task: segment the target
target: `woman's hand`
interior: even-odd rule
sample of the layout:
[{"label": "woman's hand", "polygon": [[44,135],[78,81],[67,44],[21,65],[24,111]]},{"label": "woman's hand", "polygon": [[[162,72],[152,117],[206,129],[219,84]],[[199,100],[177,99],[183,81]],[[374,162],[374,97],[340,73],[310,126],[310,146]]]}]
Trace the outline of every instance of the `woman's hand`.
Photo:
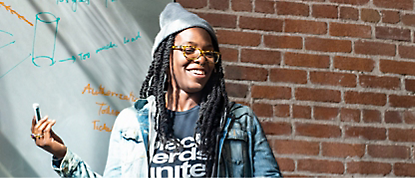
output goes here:
[{"label": "woman's hand", "polygon": [[50,120],[49,121],[48,116],[46,116],[37,123],[36,122],[36,118],[34,117],[33,116],[31,130],[32,134],[32,138],[33,138],[36,144],[36,145],[57,157],[58,158],[63,158],[65,155],[67,150],[61,138],[53,132],[52,127],[56,122],[55,120]]}]

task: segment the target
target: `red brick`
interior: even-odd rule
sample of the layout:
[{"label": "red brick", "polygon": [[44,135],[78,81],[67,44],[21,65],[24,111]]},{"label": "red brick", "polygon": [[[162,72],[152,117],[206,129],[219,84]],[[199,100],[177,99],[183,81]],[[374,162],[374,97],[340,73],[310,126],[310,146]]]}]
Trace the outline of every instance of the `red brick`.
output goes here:
[{"label": "red brick", "polygon": [[365,151],[365,145],[363,144],[353,144],[341,143],[337,143],[323,142],[322,145],[322,155],[326,157],[326,156],[331,157],[345,158],[352,157],[357,157],[361,158],[364,155]]},{"label": "red brick", "polygon": [[209,7],[212,9],[221,10],[225,10],[229,9],[229,1],[217,0],[209,0]]},{"label": "red brick", "polygon": [[341,135],[341,129],[336,125],[332,125],[304,123],[295,123],[295,135],[298,136],[305,136],[321,138],[339,138]]},{"label": "red brick", "polygon": [[318,101],[321,102],[335,102],[337,103],[341,101],[341,95],[340,91],[334,90],[322,89],[302,88],[296,88],[295,91],[295,98],[298,100]]},{"label": "red brick", "polygon": [[[275,122],[267,121],[265,122],[261,122],[262,127],[266,135],[291,135],[292,130],[291,125],[290,123],[284,122]],[[255,113],[257,113],[256,111]]]},{"label": "red brick", "polygon": [[391,158],[408,159],[410,156],[410,147],[406,146],[386,145],[368,145],[367,149],[368,155],[372,156],[370,157],[381,158]]},{"label": "red brick", "polygon": [[303,106],[297,105],[293,105],[293,118],[298,118],[311,119],[311,107],[309,106]]},{"label": "red brick", "polygon": [[376,27],[376,38],[381,39],[386,39],[400,41],[411,41],[411,30],[407,29],[394,28],[386,27]]},{"label": "red brick", "polygon": [[338,23],[329,23],[330,27],[329,34],[332,36],[340,36],[365,38],[371,38],[371,27],[367,25],[348,24]]},{"label": "red brick", "polygon": [[402,9],[405,10],[413,10],[413,0],[373,0],[373,4],[376,6],[386,8]]},{"label": "red brick", "polygon": [[391,73],[407,75],[415,75],[415,70],[413,70],[415,67],[415,63],[411,62],[398,61],[388,60],[380,60],[380,65],[379,63],[380,69],[380,71],[384,73]]},{"label": "red brick", "polygon": [[365,88],[381,88],[394,90],[396,89],[400,89],[400,79],[396,77],[371,76],[367,75],[363,75],[359,76],[359,85]]},{"label": "red brick", "polygon": [[209,13],[197,13],[198,16],[202,18],[209,22],[213,27],[219,27],[232,28],[236,28],[236,23],[237,17],[234,15],[221,14]]},{"label": "red brick", "polygon": [[391,11],[387,10],[383,10],[381,11],[382,15],[382,22],[384,23],[395,24],[399,22],[400,20],[400,15],[399,11]]},{"label": "red brick", "polygon": [[271,69],[270,74],[270,81],[275,82],[285,82],[289,83],[306,84],[307,82],[307,72],[302,70],[298,70],[284,69],[278,68],[276,69]]},{"label": "red brick", "polygon": [[414,177],[415,175],[415,164],[411,163],[395,163],[393,167],[393,169],[394,175],[399,176],[408,176]]},{"label": "red brick", "polygon": [[222,60],[232,62],[236,62],[238,59],[238,53],[239,53],[237,49],[235,49],[222,47],[220,48],[221,58]]},{"label": "red brick", "polygon": [[415,92],[415,80],[409,79],[405,79],[405,89],[408,91]]},{"label": "red brick", "polygon": [[359,10],[355,8],[351,7],[340,7],[340,18],[342,19],[353,20],[357,21],[359,18]]},{"label": "red brick", "polygon": [[310,21],[304,20],[300,20],[286,19],[285,22],[285,26],[284,31],[290,33],[296,33],[315,34],[327,34],[327,23],[323,22]]},{"label": "red brick", "polygon": [[286,52],[284,56],[285,65],[292,66],[308,67],[319,68],[329,68],[330,64],[330,57],[328,56],[321,55],[303,54]]},{"label": "red brick", "polygon": [[305,16],[309,16],[309,6],[306,4],[293,2],[281,1],[277,1],[277,6],[276,4],[277,10],[277,14],[282,15],[290,15]]},{"label": "red brick", "polygon": [[275,13],[275,7],[274,9],[275,2],[267,0],[255,0],[255,12],[270,13]]},{"label": "red brick", "polygon": [[253,103],[252,108],[255,114],[259,117],[272,117],[273,115],[273,106],[269,104],[259,103]]},{"label": "red brick", "polygon": [[333,108],[323,107],[315,106],[314,109],[314,119],[319,120],[332,120],[332,121],[336,120],[336,119],[339,114],[339,109],[337,108]]},{"label": "red brick", "polygon": [[241,62],[255,63],[260,64],[279,65],[281,61],[281,53],[278,51],[261,50],[247,49],[242,49],[241,52]]},{"label": "red brick", "polygon": [[355,44],[354,49],[355,47],[355,53],[359,54],[376,55],[395,56],[396,54],[396,47],[394,44],[390,44],[377,42],[364,41],[360,40],[358,41],[356,41]]},{"label": "red brick", "polygon": [[363,121],[366,123],[381,123],[381,115],[380,111],[376,110],[365,110],[367,109],[363,110]]},{"label": "red brick", "polygon": [[344,95],[344,99],[347,104],[362,104],[367,105],[384,106],[386,103],[386,94],[380,93],[363,92],[347,91]]},{"label": "red brick", "polygon": [[308,141],[288,140],[275,140],[274,145],[274,151],[275,149],[278,154],[290,154],[309,155],[318,155],[319,153],[319,143],[317,142]]},{"label": "red brick", "polygon": [[261,40],[261,35],[256,33],[244,32],[234,31],[222,30],[218,30],[216,34],[217,34],[218,40],[221,44],[232,44],[246,46],[257,46],[260,44]]},{"label": "red brick", "polygon": [[318,18],[328,18],[337,19],[338,17],[338,6],[330,5],[313,5],[312,8],[312,16]]},{"label": "red brick", "polygon": [[369,0],[328,0],[331,2],[343,4],[347,4],[358,5],[363,5],[369,2]]},{"label": "red brick", "polygon": [[356,122],[356,123],[360,122],[360,110],[356,109],[341,108],[340,113],[340,117],[342,122]]},{"label": "red brick", "polygon": [[321,160],[307,159],[302,159],[297,161],[297,169],[300,171],[305,171],[319,173],[326,173],[337,174],[341,174],[343,173],[345,168],[342,162],[338,161]]},{"label": "red brick", "polygon": [[273,99],[290,99],[291,97],[291,88],[287,87],[269,86],[263,86],[253,85],[251,91],[252,98],[256,98]]},{"label": "red brick", "polygon": [[390,95],[389,98],[389,103],[391,107],[399,107],[408,108],[415,107],[415,96],[401,95]]},{"label": "red brick", "polygon": [[389,128],[389,133],[388,131],[389,136],[389,140],[393,141],[404,142],[415,142],[415,136],[414,138],[415,133],[415,129],[403,129],[393,128]]},{"label": "red brick", "polygon": [[232,10],[237,11],[244,11],[251,12],[252,10],[252,1],[250,0],[231,0],[231,4]]},{"label": "red brick", "polygon": [[392,168],[391,164],[387,163],[383,163],[368,161],[352,161],[347,163],[347,173],[351,173],[368,174],[368,175],[373,174],[377,174],[386,175],[390,173]]},{"label": "red brick", "polygon": [[288,105],[282,104],[279,104],[275,105],[273,109],[274,113],[274,116],[279,117],[290,117],[290,106]]},{"label": "red brick", "polygon": [[402,17],[402,21],[404,25],[411,26],[415,26],[415,14],[404,14]]},{"label": "red brick", "polygon": [[[310,176],[305,174],[297,174],[293,173],[295,174],[288,172],[284,172],[284,177],[295,178],[304,178],[302,177],[307,178],[311,178],[314,176]],[[316,0],[305,0],[308,1],[318,1]]]},{"label": "red brick", "polygon": [[402,45],[398,46],[399,55],[403,58],[408,58],[415,59],[415,46],[405,46]]},{"label": "red brick", "polygon": [[226,79],[243,80],[247,80],[266,81],[267,79],[268,72],[266,69],[262,68],[249,67],[237,66],[226,66],[225,69],[225,71],[230,71],[225,74]]},{"label": "red brick", "polygon": [[361,12],[361,20],[367,22],[371,22],[375,23],[379,22],[381,18],[380,14],[377,10],[371,9],[362,9]]},{"label": "red brick", "polygon": [[374,69],[374,65],[375,63],[372,59],[364,58],[347,57],[339,56],[335,56],[334,59],[334,68],[344,70],[354,70],[361,71],[370,72]]},{"label": "red brick", "polygon": [[287,171],[292,171],[290,172],[294,171],[295,167],[295,164],[293,159],[287,158],[279,158],[277,157],[276,159],[280,168],[280,169],[282,172]]},{"label": "red brick", "polygon": [[405,111],[404,114],[404,120],[406,124],[415,124],[415,111]]},{"label": "red brick", "polygon": [[356,87],[356,75],[352,74],[345,73],[329,72],[325,72],[313,71],[315,72],[310,72],[310,80],[312,83],[324,85],[340,86],[347,87]]},{"label": "red brick", "polygon": [[207,5],[207,0],[193,1],[195,0],[177,0],[176,2],[180,3],[184,8],[197,8],[195,9],[206,7]]},{"label": "red brick", "polygon": [[303,43],[302,37],[290,36],[281,36],[267,35],[265,36],[264,37],[264,42],[265,46],[273,48],[285,48],[302,49]]},{"label": "red brick", "polygon": [[309,37],[305,39],[305,49],[310,50],[316,51],[331,52],[339,52],[350,53],[352,49],[352,45],[351,41],[347,40],[327,39],[319,38]]},{"label": "red brick", "polygon": [[229,83],[225,83],[226,87],[226,89],[228,96],[234,97],[245,98],[247,95],[248,90],[248,86],[244,84]]},{"label": "red brick", "polygon": [[345,133],[346,137],[357,137],[361,139],[374,140],[385,140],[386,138],[386,129],[384,128],[366,127],[359,127],[349,126],[345,126]]},{"label": "red brick", "polygon": [[402,123],[403,121],[403,116],[401,112],[399,111],[386,111],[385,114],[385,123]]},{"label": "red brick", "polygon": [[283,24],[283,20],[279,19],[263,18],[247,17],[241,16],[239,20],[239,27],[244,29],[261,30],[267,31],[282,32]]}]

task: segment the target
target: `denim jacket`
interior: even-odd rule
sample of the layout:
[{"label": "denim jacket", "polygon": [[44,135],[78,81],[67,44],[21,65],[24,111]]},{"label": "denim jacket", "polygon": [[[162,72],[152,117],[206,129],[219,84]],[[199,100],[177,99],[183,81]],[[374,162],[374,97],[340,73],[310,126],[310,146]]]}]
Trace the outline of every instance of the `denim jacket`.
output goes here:
[{"label": "denim jacket", "polygon": [[[235,104],[230,111],[232,116],[224,121],[224,129],[219,139],[218,150],[219,156],[214,168],[217,177],[282,177],[277,163],[270,148],[262,129],[256,117],[250,108],[239,104]],[[155,111],[155,104],[154,97],[152,96],[144,100],[138,100],[132,107],[124,109],[119,115],[116,120],[111,134],[107,162],[104,173],[104,177],[148,177],[149,162],[154,154],[154,148],[157,134],[154,129],[154,123],[153,118]],[[53,167],[58,174],[63,177],[102,177],[96,173],[78,156],[68,149],[67,153],[61,161],[53,161]]]}]

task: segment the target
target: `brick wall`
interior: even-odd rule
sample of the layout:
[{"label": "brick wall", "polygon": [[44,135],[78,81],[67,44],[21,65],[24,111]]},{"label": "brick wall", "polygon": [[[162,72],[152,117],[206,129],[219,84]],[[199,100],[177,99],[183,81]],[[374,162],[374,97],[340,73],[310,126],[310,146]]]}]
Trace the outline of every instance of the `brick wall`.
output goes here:
[{"label": "brick wall", "polygon": [[215,28],[221,45],[227,82],[227,89],[232,100],[252,107],[260,119],[284,176],[335,176],[339,175],[372,176],[415,176],[415,128],[415,41],[414,37],[415,23],[414,0],[177,0],[185,7],[210,22]]}]

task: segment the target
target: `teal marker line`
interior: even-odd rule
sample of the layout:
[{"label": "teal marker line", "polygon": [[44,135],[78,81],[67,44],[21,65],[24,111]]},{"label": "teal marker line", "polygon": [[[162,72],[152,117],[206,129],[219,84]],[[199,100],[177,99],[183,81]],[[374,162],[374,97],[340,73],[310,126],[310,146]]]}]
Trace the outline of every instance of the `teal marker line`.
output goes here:
[{"label": "teal marker line", "polygon": [[0,30],[0,32],[1,32],[11,35],[9,36],[14,36],[10,33],[2,30]]},{"label": "teal marker line", "polygon": [[[14,42],[11,42],[5,45],[1,46],[0,45],[0,49],[5,47],[11,44],[13,44],[17,41],[12,41]],[[3,30],[0,30],[0,32],[2,32],[7,34],[11,36],[12,36],[14,35],[10,33]]]},{"label": "teal marker line", "polygon": [[14,44],[16,42],[14,41],[12,42],[11,42],[3,46],[0,46],[0,49],[7,46],[11,44]]},{"label": "teal marker line", "polygon": [[31,56],[31,54],[29,54],[29,55],[16,65],[4,74],[0,76],[0,79],[10,72],[23,62]]}]

